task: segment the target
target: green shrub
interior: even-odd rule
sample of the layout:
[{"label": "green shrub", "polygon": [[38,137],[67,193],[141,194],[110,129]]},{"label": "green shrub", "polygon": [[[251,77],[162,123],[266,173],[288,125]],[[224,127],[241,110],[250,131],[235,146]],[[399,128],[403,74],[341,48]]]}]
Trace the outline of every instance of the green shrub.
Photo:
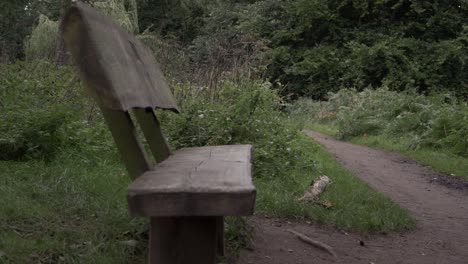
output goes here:
[{"label": "green shrub", "polygon": [[67,112],[57,108],[36,111],[25,111],[20,113],[16,112],[7,114],[2,117],[2,123],[0,126],[0,156],[0,160],[16,160],[26,158],[43,158],[47,159],[53,156],[58,148],[64,143],[64,136],[60,132],[60,128],[67,119]]},{"label": "green shrub", "polygon": [[453,96],[445,95],[424,96],[413,92],[398,93],[387,88],[381,88],[374,90],[367,89],[360,92],[350,89],[344,89],[329,95],[329,102],[318,102],[306,99],[301,99],[290,107],[290,114],[296,116],[301,113],[299,117],[303,122],[310,120],[321,123],[330,124],[337,127],[339,137],[346,138],[365,135],[385,135],[395,138],[403,137],[407,138],[409,148],[416,148],[425,146],[437,149],[446,149],[457,155],[467,156],[468,142],[466,137],[468,129],[468,107],[466,102],[456,100]]},{"label": "green shrub", "polygon": [[92,138],[91,134],[83,135],[83,130],[92,125],[92,122],[82,122],[89,115],[96,116],[90,110],[90,104],[72,68],[68,67],[60,67],[45,61],[36,61],[32,62],[19,62],[9,65],[0,65],[0,101],[1,105],[0,114],[1,118],[0,127],[0,160],[17,160],[35,158],[49,160],[63,146],[82,144]]},{"label": "green shrub", "polygon": [[38,24],[32,31],[31,35],[29,37],[25,42],[25,54],[27,59],[32,61],[38,59],[51,59],[54,51],[53,49],[56,42],[58,31],[58,22],[50,20],[47,16],[40,15]]},{"label": "green shrub", "polygon": [[268,66],[267,74],[272,82],[281,82],[284,86],[282,91],[284,95],[292,95],[294,99],[301,96],[317,99],[326,99],[328,92],[335,92],[342,88],[353,87],[360,91],[370,87],[377,88],[386,85],[390,90],[399,91],[414,89],[425,94],[442,91],[450,91],[460,97],[467,97],[467,31],[466,20],[462,19],[468,7],[463,1],[399,1],[335,0],[331,1],[301,0],[286,1],[276,0],[262,0],[246,6],[240,24],[244,29],[268,40],[272,62]]},{"label": "green shrub", "polygon": [[461,156],[468,157],[468,108],[466,104],[462,104],[457,106],[457,105],[440,110],[435,118],[431,120],[430,125],[422,136],[421,143],[433,147],[442,149],[447,148],[451,149],[456,154]]},{"label": "green shrub", "polygon": [[101,10],[105,14],[111,17],[123,28],[130,32],[138,33],[139,29],[138,25],[137,2],[136,0],[107,0],[103,1],[99,0],[91,1],[92,5],[99,10]]},{"label": "green shrub", "polygon": [[291,144],[297,137],[297,129],[285,123],[285,116],[279,111],[281,100],[268,83],[252,82],[247,82],[240,84],[235,84],[231,82],[226,82],[221,86],[217,99],[209,99],[209,91],[202,89],[181,101],[182,114],[175,114],[161,111],[161,122],[173,147],[177,148],[210,145],[235,144],[254,144],[254,173],[256,177],[275,177],[280,175],[295,163],[297,154]]}]

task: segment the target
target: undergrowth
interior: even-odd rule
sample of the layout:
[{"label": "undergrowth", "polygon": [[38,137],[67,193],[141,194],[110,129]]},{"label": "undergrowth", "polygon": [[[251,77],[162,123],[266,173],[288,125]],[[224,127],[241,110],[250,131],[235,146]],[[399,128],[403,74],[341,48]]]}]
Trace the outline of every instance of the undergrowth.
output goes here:
[{"label": "undergrowth", "polygon": [[[289,170],[288,174],[280,178],[268,179],[258,178],[255,182],[258,189],[264,191],[258,195],[257,200],[258,204],[257,211],[278,217],[289,216],[314,219],[318,223],[332,225],[341,229],[358,231],[364,233],[398,231],[412,229],[415,223],[407,211],[402,209],[383,195],[373,190],[369,186],[340,165],[333,157],[317,143],[302,134],[296,141],[294,147],[302,151],[301,162]],[[326,175],[330,177],[332,183],[320,197],[321,202],[329,202],[332,207],[326,208],[319,204],[302,203],[296,201],[309,186],[312,180],[321,175]]]},{"label": "undergrowth", "polygon": [[[0,69],[1,81],[0,166],[0,196],[4,197],[0,209],[0,259],[7,263],[60,263],[81,262],[96,263],[142,263],[146,257],[148,226],[146,219],[130,219],[127,214],[125,194],[130,181],[120,161],[112,139],[96,107],[85,95],[82,86],[71,68],[55,66],[46,62],[3,64]],[[412,228],[413,222],[406,212],[346,172],[316,144],[300,135],[297,124],[280,111],[284,103],[268,82],[241,81],[236,83],[226,81],[220,84],[216,93],[203,87],[178,84],[173,86],[182,114],[157,111],[170,145],[175,149],[185,147],[226,144],[250,144],[254,145],[253,175],[257,190],[257,213],[283,217],[312,218],[319,222],[350,230],[366,232],[379,232]],[[326,173],[334,182],[323,198],[333,204],[328,210],[316,204],[300,203],[296,200],[315,177]],[[228,248],[235,252],[249,243],[251,231],[243,219],[230,218],[226,225]]]},{"label": "undergrowth", "polygon": [[315,101],[308,99],[301,99],[289,108],[290,113],[305,126],[340,138],[401,152],[442,172],[468,176],[468,123],[468,103],[460,101],[448,94],[425,96],[410,92],[399,93],[383,88],[375,90],[365,90],[360,92],[350,89],[330,94],[328,101]]}]

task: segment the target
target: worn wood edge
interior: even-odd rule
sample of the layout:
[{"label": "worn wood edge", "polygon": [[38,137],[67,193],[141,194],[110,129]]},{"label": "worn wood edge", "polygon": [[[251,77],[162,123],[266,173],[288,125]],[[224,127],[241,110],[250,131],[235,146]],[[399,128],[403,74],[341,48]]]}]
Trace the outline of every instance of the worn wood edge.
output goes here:
[{"label": "worn wood edge", "polygon": [[143,147],[140,142],[135,128],[128,112],[107,109],[106,107],[100,106],[102,112],[105,120],[110,130],[119,151],[120,156],[131,178],[135,179],[147,171],[151,169],[150,163],[147,157]]},{"label": "worn wood edge", "polygon": [[178,195],[186,195],[191,194],[195,195],[216,194],[220,195],[223,194],[232,194],[248,192],[255,191],[256,189],[254,185],[250,184],[247,186],[243,186],[229,187],[228,190],[219,190],[215,188],[211,189],[203,188],[195,188],[188,190],[185,188],[171,188],[154,190],[148,189],[135,189],[131,188],[133,183],[129,185],[128,192],[128,197],[134,197],[148,195],[156,196],[161,195],[160,196],[177,194]]},{"label": "worn wood edge", "polygon": [[[141,195],[165,195],[177,193],[178,194],[198,194],[196,195],[208,194],[237,193],[241,193],[245,191],[249,191],[256,190],[251,173],[252,164],[248,162],[228,161],[220,160],[219,162],[234,164],[237,166],[243,166],[248,173],[244,179],[246,181],[241,184],[228,186],[190,186],[188,187],[182,184],[172,187],[166,186],[163,188],[149,188],[147,184],[148,179],[157,178],[159,173],[155,170],[150,171],[151,175],[142,175],[142,177],[137,179],[128,186],[127,191],[128,195],[133,197]],[[163,164],[167,167],[175,166],[178,164]],[[193,181],[197,181],[194,177]],[[161,172],[162,175],[165,172]]]},{"label": "worn wood edge", "polygon": [[[83,3],[77,2],[71,6],[65,14],[60,27],[61,32],[64,38],[67,49],[72,53],[73,62],[78,67],[81,78],[85,83],[89,93],[98,103],[100,105],[112,110],[121,110],[126,111],[129,109],[124,109],[123,105],[116,106],[116,105],[107,103],[105,99],[95,91],[99,90],[93,87],[100,85],[91,81],[86,74],[87,66],[91,65],[96,66],[94,70],[96,72],[100,72],[101,82],[107,87],[111,86],[111,82],[106,74],[103,66],[100,62],[102,62],[101,55],[95,52],[95,47],[96,45],[86,29],[89,28],[89,23],[87,23],[86,17],[82,13],[82,7]],[[91,54],[96,57],[95,64],[87,64],[85,61]],[[81,48],[85,42],[91,47],[94,47],[90,50],[82,50]],[[118,97],[113,93],[111,93],[114,98]]]},{"label": "worn wood edge", "polygon": [[[181,153],[192,150],[193,149],[209,149],[215,147],[230,147],[234,146],[241,147],[246,147],[247,149],[246,151],[247,157],[246,161],[242,161],[245,163],[252,163],[253,157],[254,147],[250,144],[235,144],[231,145],[222,145],[210,146],[192,147],[182,148],[177,150],[176,153]],[[240,162],[238,161],[226,160],[222,160],[222,161],[229,162]]]},{"label": "worn wood edge", "polygon": [[[99,95],[96,90],[91,88],[96,85],[89,81],[85,73],[84,68],[81,64],[83,58],[79,56],[78,52],[75,48],[75,43],[79,40],[77,37],[78,32],[70,32],[70,27],[77,22],[86,28],[90,28],[90,24],[87,17],[82,15],[83,10],[87,9],[91,9],[99,13],[91,7],[84,3],[78,1],[71,6],[66,12],[59,27],[59,29],[64,38],[67,49],[72,53],[74,63],[79,67],[81,78],[87,85],[89,94],[102,105],[110,109],[115,110],[129,111],[129,110],[137,108],[147,108],[168,110],[177,113],[181,113],[174,98],[173,106],[169,107],[163,107],[153,104],[133,106],[125,106],[118,100],[111,100],[115,103],[107,103],[104,97]],[[86,30],[79,32],[82,38],[86,39],[92,47],[96,47],[96,46]],[[95,60],[98,61],[97,66],[99,66],[99,71],[106,72],[105,67],[101,62],[104,60],[98,58],[100,54],[93,54],[99,59]],[[105,78],[106,74],[103,74],[102,79],[110,88],[112,82],[107,78]],[[127,34],[136,41],[140,41],[135,37],[129,34]],[[118,98],[117,94],[112,93],[113,98]],[[147,49],[147,47],[142,43],[140,44]],[[73,18],[78,19],[78,21],[73,21]],[[118,105],[114,104],[118,101]],[[70,38],[75,37],[74,40]],[[120,28],[117,24],[116,27]],[[75,34],[75,36],[71,35]]]},{"label": "worn wood edge", "polygon": [[[142,188],[135,188],[132,183],[128,188],[127,199],[129,207],[129,212],[131,216],[184,216],[198,215],[202,216],[225,215],[239,216],[240,215],[252,215],[254,211],[256,198],[256,189],[253,183],[251,175],[251,155],[252,145],[245,144],[239,145],[247,148],[248,161],[227,161],[223,160],[223,162],[237,163],[241,166],[246,166],[248,173],[248,183],[234,188],[232,187],[221,190],[203,188],[188,190],[184,187],[176,188],[170,188],[157,190],[147,189],[143,186]],[[214,201],[214,207],[218,206],[219,208],[215,210],[201,210],[194,212],[183,208],[189,208],[200,207],[200,204],[209,203],[205,201]],[[227,204],[235,206],[241,204],[247,204],[246,208],[236,209],[234,210],[221,208]],[[167,210],[160,209],[168,204],[172,204],[177,209]],[[213,146],[207,146],[199,148],[212,148]],[[224,196],[225,200],[220,202]],[[190,151],[191,148],[184,149]],[[224,145],[228,147],[233,145]],[[223,146],[214,146],[218,148]],[[219,205],[215,204],[219,201]]]},{"label": "worn wood edge", "polygon": [[[164,200],[159,199],[151,195],[139,195],[135,196],[129,195],[127,197],[129,213],[131,217],[158,217],[181,216],[246,216],[253,215],[255,210],[256,196],[256,189],[235,193],[214,193],[201,195],[190,193],[175,193],[167,195]],[[169,205],[176,205],[171,208],[163,208]]]},{"label": "worn wood edge", "polygon": [[135,115],[149,145],[152,153],[157,163],[161,162],[168,158],[171,154],[170,149],[162,132],[160,124],[153,110],[151,109],[146,109],[138,108],[133,111]]}]

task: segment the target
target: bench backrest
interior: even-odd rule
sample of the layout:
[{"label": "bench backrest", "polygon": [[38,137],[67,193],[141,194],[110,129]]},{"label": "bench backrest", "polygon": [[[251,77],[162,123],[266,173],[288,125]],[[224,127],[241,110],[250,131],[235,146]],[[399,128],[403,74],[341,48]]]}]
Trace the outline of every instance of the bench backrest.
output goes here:
[{"label": "bench backrest", "polygon": [[128,111],[133,111],[154,156],[157,162],[164,160],[170,155],[170,150],[162,134],[160,126],[153,109],[156,108],[167,109],[178,112],[178,108],[158,64],[150,51],[140,41],[117,25],[109,18],[86,4],[78,2],[68,10],[62,22],[61,29],[66,45],[71,52],[74,62],[78,65],[82,80],[99,105],[112,134],[129,174],[133,179],[139,176],[144,172],[151,169],[147,156],[138,138],[134,124]]}]

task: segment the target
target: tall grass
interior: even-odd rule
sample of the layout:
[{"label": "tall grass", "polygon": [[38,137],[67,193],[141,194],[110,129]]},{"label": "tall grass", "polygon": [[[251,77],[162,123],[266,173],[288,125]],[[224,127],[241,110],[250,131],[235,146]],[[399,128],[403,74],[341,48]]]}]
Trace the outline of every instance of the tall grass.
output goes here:
[{"label": "tall grass", "polygon": [[[49,263],[53,262],[118,263],[141,263],[145,261],[148,225],[146,219],[132,219],[127,216],[125,195],[129,180],[120,162],[111,136],[94,104],[83,93],[83,88],[71,69],[43,62],[0,65],[0,100],[2,104],[0,130],[0,195],[3,199],[0,205],[0,261],[7,263]],[[412,228],[412,218],[403,210],[345,171],[316,144],[302,136],[297,127],[281,110],[284,104],[268,82],[237,82],[222,82],[215,97],[208,89],[199,86],[179,85],[172,87],[183,113],[158,112],[165,134],[174,149],[194,146],[249,143],[254,145],[253,175],[258,195],[257,212],[273,216],[308,218],[345,229],[366,232],[379,232]],[[323,197],[333,204],[329,210],[315,204],[300,203],[296,200],[307,188],[311,181],[322,173],[332,178],[333,184]],[[228,234],[229,247],[235,250],[248,243],[249,230],[240,219],[230,219]]]},{"label": "tall grass", "polygon": [[359,92],[352,90],[342,90],[329,96],[329,100],[325,102],[314,101],[307,99],[301,99],[289,108],[290,113],[302,122],[302,124],[326,133],[331,134],[343,139],[350,139],[371,145],[402,152],[425,164],[430,165],[444,172],[468,176],[468,117],[468,104],[453,97],[448,94],[425,96],[411,92],[399,93],[383,88],[375,90],[366,90]]},{"label": "tall grass", "polygon": [[[295,143],[295,147],[300,149],[303,153],[301,162],[289,170],[285,175],[271,179],[256,178],[255,184],[259,190],[257,200],[257,212],[278,217],[292,217],[312,219],[319,223],[330,225],[343,229],[366,233],[373,232],[383,232],[409,230],[416,224],[407,211],[402,209],[383,195],[370,188],[369,186],[340,165],[333,157],[317,143],[303,135]],[[321,175],[328,175],[332,182],[321,197],[321,202],[330,202],[331,208],[326,208],[319,204],[299,202],[297,200],[310,185],[312,181]]]}]

